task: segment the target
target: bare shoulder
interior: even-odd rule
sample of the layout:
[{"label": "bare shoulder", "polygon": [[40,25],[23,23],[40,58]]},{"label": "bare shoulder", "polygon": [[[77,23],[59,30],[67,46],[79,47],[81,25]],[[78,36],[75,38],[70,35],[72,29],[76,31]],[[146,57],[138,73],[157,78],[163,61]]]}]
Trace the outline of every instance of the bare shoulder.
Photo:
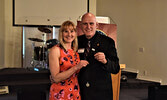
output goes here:
[{"label": "bare shoulder", "polygon": [[60,47],[56,46],[55,46],[50,49],[49,54],[60,56]]}]

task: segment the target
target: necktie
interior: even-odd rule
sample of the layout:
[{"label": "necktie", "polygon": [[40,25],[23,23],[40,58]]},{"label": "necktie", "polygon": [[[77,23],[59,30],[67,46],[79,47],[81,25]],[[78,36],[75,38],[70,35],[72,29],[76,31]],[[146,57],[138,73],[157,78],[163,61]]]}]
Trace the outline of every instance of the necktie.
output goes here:
[{"label": "necktie", "polygon": [[85,57],[87,57],[89,53],[90,49],[90,41],[88,41],[87,46],[85,49]]}]

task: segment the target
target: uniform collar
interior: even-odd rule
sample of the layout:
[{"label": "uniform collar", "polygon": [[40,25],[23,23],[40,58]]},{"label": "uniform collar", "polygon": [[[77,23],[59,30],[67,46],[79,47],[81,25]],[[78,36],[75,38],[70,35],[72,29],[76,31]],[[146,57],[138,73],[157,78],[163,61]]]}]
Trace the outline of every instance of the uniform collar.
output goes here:
[{"label": "uniform collar", "polygon": [[[88,39],[86,38],[87,41],[89,41],[93,42],[97,36],[98,32],[97,34],[97,30],[95,34],[91,39]],[[85,35],[85,37],[86,37],[86,36]]]}]

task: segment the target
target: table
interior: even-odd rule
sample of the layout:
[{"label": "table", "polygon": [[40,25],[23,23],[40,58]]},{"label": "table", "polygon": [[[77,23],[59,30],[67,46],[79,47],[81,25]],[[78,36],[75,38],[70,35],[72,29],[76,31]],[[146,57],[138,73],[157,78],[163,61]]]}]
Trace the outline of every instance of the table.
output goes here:
[{"label": "table", "polygon": [[17,100],[46,100],[48,98],[47,95],[49,91],[50,85],[50,81],[49,77],[50,75],[50,71],[45,69],[39,69],[39,71],[36,71],[32,68],[3,68],[5,69],[0,69],[0,86],[8,86],[9,90],[9,94],[12,93],[16,93],[17,95]]}]

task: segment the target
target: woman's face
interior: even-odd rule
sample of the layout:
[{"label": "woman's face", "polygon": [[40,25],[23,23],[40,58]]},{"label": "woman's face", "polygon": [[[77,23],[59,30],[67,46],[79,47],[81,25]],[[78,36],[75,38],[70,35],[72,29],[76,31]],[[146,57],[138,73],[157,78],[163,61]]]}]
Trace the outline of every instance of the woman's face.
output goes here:
[{"label": "woman's face", "polygon": [[71,27],[66,28],[62,33],[63,33],[63,39],[65,43],[72,43],[72,42],[75,38],[76,37],[76,33],[74,29]]}]

